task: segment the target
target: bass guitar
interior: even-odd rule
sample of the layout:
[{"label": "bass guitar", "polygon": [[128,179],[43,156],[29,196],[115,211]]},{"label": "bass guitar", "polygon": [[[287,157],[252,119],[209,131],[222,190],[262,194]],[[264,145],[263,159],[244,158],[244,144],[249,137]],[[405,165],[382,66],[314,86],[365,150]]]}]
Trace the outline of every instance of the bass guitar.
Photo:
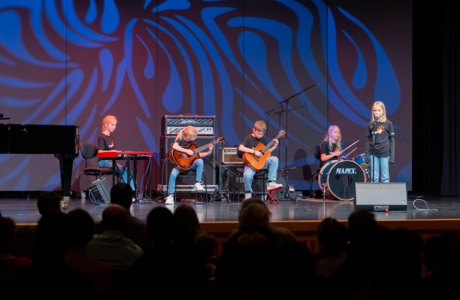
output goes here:
[{"label": "bass guitar", "polygon": [[188,172],[192,166],[195,160],[200,158],[199,153],[206,149],[211,145],[216,145],[214,144],[226,142],[224,137],[221,137],[216,140],[200,147],[194,144],[193,144],[183,149],[191,150],[195,153],[193,155],[189,155],[183,152],[178,151],[171,149],[169,153],[169,157],[171,160],[174,168],[178,169],[182,173]]},{"label": "bass guitar", "polygon": [[[273,140],[265,146],[261,143],[260,143],[254,148],[253,149],[262,153],[263,154],[261,157],[257,157],[254,153],[246,153],[243,155],[243,159],[246,164],[253,170],[257,172],[261,170],[264,166],[265,165],[265,161],[271,156],[271,152],[267,149],[273,148],[272,147],[274,143],[274,140]],[[278,139],[284,135],[285,135],[285,131],[281,130],[277,136],[276,135],[275,139]]]}]

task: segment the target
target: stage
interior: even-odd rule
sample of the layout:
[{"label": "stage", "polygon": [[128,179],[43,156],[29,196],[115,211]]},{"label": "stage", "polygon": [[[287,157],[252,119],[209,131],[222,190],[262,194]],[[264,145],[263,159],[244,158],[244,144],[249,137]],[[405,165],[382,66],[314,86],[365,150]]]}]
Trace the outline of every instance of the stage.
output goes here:
[{"label": "stage", "polygon": [[[280,204],[267,204],[272,214],[272,222],[301,221],[320,221],[325,218],[329,217],[341,220],[347,220],[349,215],[354,211],[353,201],[340,201],[298,197],[296,202],[292,201],[280,201]],[[407,211],[374,212],[377,221],[392,220],[423,220],[460,219],[460,197],[444,197],[437,195],[429,195],[423,196],[413,193],[409,193]],[[173,205],[166,205],[174,213],[174,208],[183,203],[188,203],[195,208],[200,222],[204,223],[211,222],[234,222],[238,220],[238,214],[241,202],[218,201],[199,204],[188,201],[177,202]],[[13,218],[17,224],[28,223],[37,223],[40,217],[36,205],[36,198],[6,198],[0,200],[0,210],[3,216]],[[106,205],[96,204],[87,199],[71,198],[67,212],[79,208],[88,212],[96,222],[101,220],[101,215]],[[147,201],[142,204],[133,204],[131,211],[132,215],[142,220],[146,220],[147,215],[153,208],[165,205],[160,201]],[[431,210],[427,210],[425,203],[416,200],[416,206],[421,209],[414,208],[413,204],[415,199],[425,200]]]}]

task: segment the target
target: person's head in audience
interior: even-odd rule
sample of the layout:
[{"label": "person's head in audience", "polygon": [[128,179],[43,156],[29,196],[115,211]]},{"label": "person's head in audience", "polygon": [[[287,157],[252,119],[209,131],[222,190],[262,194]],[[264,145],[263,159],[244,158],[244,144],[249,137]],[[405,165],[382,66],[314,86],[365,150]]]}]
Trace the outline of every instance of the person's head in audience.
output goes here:
[{"label": "person's head in audience", "polygon": [[129,211],[132,204],[132,201],[133,191],[129,184],[123,183],[118,183],[112,187],[111,192],[111,203],[113,204],[117,204],[123,207],[127,210]]},{"label": "person's head in audience", "polygon": [[195,211],[190,205],[186,204],[182,204],[177,207],[175,211],[173,216],[174,224],[174,239],[176,243],[183,244],[190,244],[194,243],[195,239],[201,232],[201,228]]},{"label": "person's head in audience", "polygon": [[348,241],[348,235],[346,227],[335,219],[331,218],[327,218],[322,220],[318,227],[318,241],[322,246],[325,253],[333,255],[343,253],[346,249]]},{"label": "person's head in audience", "polygon": [[57,260],[62,259],[64,253],[67,249],[69,245],[69,221],[68,216],[60,211],[53,210],[47,213],[42,216],[38,223],[36,233],[37,248],[39,257],[50,260]]},{"label": "person's head in audience", "polygon": [[0,254],[12,254],[14,247],[16,239],[16,225],[12,218],[4,218],[0,216]]},{"label": "person's head in audience", "polygon": [[364,243],[369,234],[375,230],[378,226],[377,222],[375,219],[374,214],[366,210],[361,209],[355,211],[349,216],[348,220],[349,222],[348,226],[350,242],[353,246],[353,243],[360,243],[358,244]]},{"label": "person's head in audience", "polygon": [[154,244],[164,243],[173,241],[173,234],[174,226],[173,215],[170,210],[164,207],[156,207],[148,214],[147,219],[147,226],[149,235],[153,240]]},{"label": "person's head in audience", "polygon": [[113,204],[104,209],[102,216],[102,223],[105,230],[113,230],[122,232],[126,231],[129,225],[129,214],[127,210],[123,207],[117,204]]},{"label": "person's head in audience", "polygon": [[240,216],[242,211],[250,204],[255,203],[263,205],[267,210],[271,218],[271,213],[265,203],[258,197],[252,197],[242,202],[239,213],[239,217]]},{"label": "person's head in audience", "polygon": [[240,212],[239,219],[239,233],[237,241],[244,246],[248,248],[253,248],[257,247],[266,243],[270,217],[270,212],[264,203],[260,203],[259,201],[253,201],[255,202],[247,204]]},{"label": "person's head in audience", "polygon": [[51,211],[59,211],[60,209],[60,204],[61,198],[58,193],[45,191],[41,193],[38,199],[37,204],[38,209],[40,214],[43,215]]},{"label": "person's head in audience", "polygon": [[81,209],[76,209],[68,214],[69,222],[69,235],[71,244],[77,247],[84,248],[88,242],[92,239],[94,228],[94,222],[90,215],[85,211]]}]

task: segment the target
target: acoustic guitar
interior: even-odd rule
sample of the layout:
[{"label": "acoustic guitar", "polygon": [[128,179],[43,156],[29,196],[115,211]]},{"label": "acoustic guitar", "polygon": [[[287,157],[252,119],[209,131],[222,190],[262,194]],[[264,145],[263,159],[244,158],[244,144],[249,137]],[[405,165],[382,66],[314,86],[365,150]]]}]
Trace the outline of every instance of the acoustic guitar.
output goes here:
[{"label": "acoustic guitar", "polygon": [[[265,165],[265,161],[271,156],[271,152],[267,149],[273,148],[272,147],[274,143],[274,140],[273,140],[265,146],[261,143],[260,143],[254,148],[253,149],[262,153],[264,155],[260,157],[258,157],[253,153],[246,153],[243,155],[243,159],[246,164],[253,170],[257,172],[261,170],[264,166]],[[277,136],[274,138],[280,140],[278,139],[284,135],[285,135],[285,131],[281,130]]]},{"label": "acoustic guitar", "polygon": [[220,138],[212,142],[207,144],[200,147],[194,144],[184,148],[188,150],[193,150],[194,154],[193,155],[189,155],[183,152],[178,151],[171,149],[169,153],[169,157],[171,160],[174,168],[178,169],[182,173],[188,172],[192,166],[195,160],[200,158],[199,153],[206,149],[211,145],[216,145],[214,144],[226,142],[224,137],[220,137]]}]

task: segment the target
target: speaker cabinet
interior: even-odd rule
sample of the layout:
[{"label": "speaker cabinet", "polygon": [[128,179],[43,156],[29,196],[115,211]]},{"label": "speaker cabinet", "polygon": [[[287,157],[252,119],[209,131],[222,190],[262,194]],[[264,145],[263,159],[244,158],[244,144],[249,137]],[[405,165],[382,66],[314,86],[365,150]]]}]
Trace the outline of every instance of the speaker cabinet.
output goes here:
[{"label": "speaker cabinet", "polygon": [[111,202],[111,200],[110,193],[111,189],[107,182],[105,178],[102,178],[95,181],[89,186],[88,185],[88,190],[90,199],[96,203],[101,204],[107,204]]},{"label": "speaker cabinet", "polygon": [[407,194],[406,183],[366,183],[356,182],[356,196],[354,202],[355,209],[364,209],[374,211],[407,210]]},{"label": "speaker cabinet", "polygon": [[[167,159],[172,146],[174,142],[176,137],[162,136],[160,140],[160,148],[162,167],[162,185],[168,185],[170,175],[172,168],[171,162]],[[203,157],[204,165],[204,171],[206,175],[206,183],[209,187],[209,185],[216,185],[216,175],[215,164],[214,160],[216,151],[214,146],[211,155]],[[216,137],[198,136],[194,143],[199,147],[204,145],[210,143],[215,140]],[[176,186],[185,185],[195,185],[195,178],[187,177],[182,178],[178,177],[176,181]],[[204,185],[204,177],[202,180]]]},{"label": "speaker cabinet", "polygon": [[[231,194],[240,194],[244,195],[245,191],[243,176],[239,175],[240,171],[244,170],[244,165],[234,165],[228,164],[219,166],[219,190],[227,190]],[[253,193],[259,195],[263,193],[263,180],[259,177],[254,177],[252,185]],[[265,181],[267,184],[268,180]]]}]

